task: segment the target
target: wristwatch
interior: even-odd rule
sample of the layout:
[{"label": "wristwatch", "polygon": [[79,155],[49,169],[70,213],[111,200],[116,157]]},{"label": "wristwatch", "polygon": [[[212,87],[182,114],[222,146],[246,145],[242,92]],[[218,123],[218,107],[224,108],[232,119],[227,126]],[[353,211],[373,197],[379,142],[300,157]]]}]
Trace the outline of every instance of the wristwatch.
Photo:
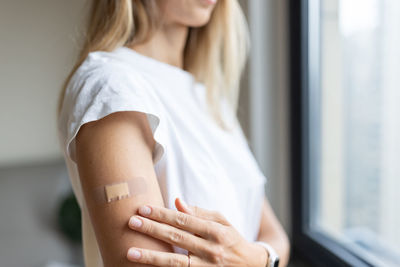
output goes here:
[{"label": "wristwatch", "polygon": [[279,265],[279,257],[275,250],[268,244],[265,242],[260,241],[256,241],[255,243],[260,245],[264,247],[267,251],[268,255],[268,259],[267,262],[266,267],[278,267]]}]

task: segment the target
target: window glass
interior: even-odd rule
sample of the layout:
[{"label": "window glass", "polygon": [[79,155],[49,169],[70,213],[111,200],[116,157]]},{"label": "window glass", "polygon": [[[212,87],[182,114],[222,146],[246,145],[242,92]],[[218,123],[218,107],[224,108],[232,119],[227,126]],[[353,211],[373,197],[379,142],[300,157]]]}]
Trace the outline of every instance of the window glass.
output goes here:
[{"label": "window glass", "polygon": [[310,169],[316,169],[318,164],[318,173],[312,183],[312,227],[327,234],[358,254],[362,254],[373,263],[387,266],[400,264],[400,0],[322,0],[321,5],[321,62],[319,109],[319,122],[311,125],[319,125],[309,130],[319,132],[318,162],[311,162]]}]

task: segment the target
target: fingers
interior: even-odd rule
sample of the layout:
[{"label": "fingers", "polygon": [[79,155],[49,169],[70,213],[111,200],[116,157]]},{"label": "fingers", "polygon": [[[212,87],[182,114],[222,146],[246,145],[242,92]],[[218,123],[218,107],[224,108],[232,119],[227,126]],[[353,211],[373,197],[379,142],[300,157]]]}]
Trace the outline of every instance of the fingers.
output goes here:
[{"label": "fingers", "polygon": [[129,227],[132,229],[168,243],[182,248],[207,258],[212,254],[212,244],[208,241],[202,238],[193,235],[187,232],[169,225],[161,223],[139,216],[133,216],[129,222]]},{"label": "fingers", "polygon": [[146,206],[139,208],[139,214],[146,217],[156,221],[168,224],[175,227],[198,235],[206,239],[214,239],[217,234],[220,225],[215,222],[206,220],[190,215],[186,214],[182,212],[169,209],[163,207],[151,206]]},{"label": "fingers", "polygon": [[195,255],[190,255],[190,266],[189,263],[189,258],[187,255],[183,254],[164,252],[133,247],[128,250],[127,257],[129,261],[146,264],[150,266],[169,267],[208,267],[215,266],[214,264],[203,260]]},{"label": "fingers", "polygon": [[230,224],[223,215],[216,211],[212,211],[200,208],[196,206],[188,206],[184,201],[179,198],[176,198],[175,202],[175,206],[176,206],[178,210],[198,217],[207,220],[209,220],[217,222],[227,226],[230,226]]},{"label": "fingers", "polygon": [[[188,267],[188,256],[181,254],[157,251],[139,248],[131,248],[128,250],[127,257],[129,261],[146,264],[153,266],[170,267]],[[191,267],[193,266],[191,263]]]}]

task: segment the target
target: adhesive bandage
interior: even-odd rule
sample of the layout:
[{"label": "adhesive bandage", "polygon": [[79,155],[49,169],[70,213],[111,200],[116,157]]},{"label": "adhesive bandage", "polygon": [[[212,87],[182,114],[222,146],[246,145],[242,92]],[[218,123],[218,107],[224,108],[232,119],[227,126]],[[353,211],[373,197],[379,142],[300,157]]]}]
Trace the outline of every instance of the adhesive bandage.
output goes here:
[{"label": "adhesive bandage", "polygon": [[99,187],[94,190],[95,196],[96,201],[100,203],[109,203],[132,197],[136,195],[145,193],[147,191],[146,180],[142,177],[136,177],[129,180],[111,184]]}]

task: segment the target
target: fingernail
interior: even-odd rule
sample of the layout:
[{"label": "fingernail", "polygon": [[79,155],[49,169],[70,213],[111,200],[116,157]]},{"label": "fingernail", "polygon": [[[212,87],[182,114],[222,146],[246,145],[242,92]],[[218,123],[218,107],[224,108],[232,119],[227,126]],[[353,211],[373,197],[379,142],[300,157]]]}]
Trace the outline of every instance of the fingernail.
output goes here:
[{"label": "fingernail", "polygon": [[142,221],[139,219],[135,217],[131,217],[129,223],[132,227],[138,228],[142,226]]},{"label": "fingernail", "polygon": [[139,213],[143,215],[150,215],[151,213],[151,208],[147,206],[143,206],[139,208]]},{"label": "fingernail", "polygon": [[128,258],[135,259],[139,259],[141,256],[141,252],[135,249],[131,248],[128,251]]}]

